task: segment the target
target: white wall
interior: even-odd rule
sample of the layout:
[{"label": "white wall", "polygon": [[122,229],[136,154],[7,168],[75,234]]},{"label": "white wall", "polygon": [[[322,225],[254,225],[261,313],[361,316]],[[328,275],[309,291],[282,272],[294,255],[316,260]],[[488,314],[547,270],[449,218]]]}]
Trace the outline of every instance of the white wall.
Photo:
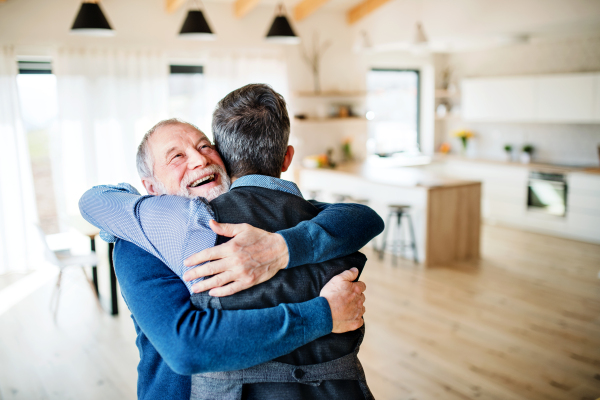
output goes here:
[{"label": "white wall", "polygon": [[[564,73],[591,72],[600,71],[600,36],[590,36],[540,40],[534,43],[501,47],[489,50],[454,54],[437,59],[439,66],[447,65],[453,70],[453,80],[457,82],[466,77],[503,76]],[[460,121],[452,121],[447,123],[444,139],[451,142],[457,150],[460,143],[449,134],[454,130],[465,127],[473,130],[477,136],[472,141],[468,154],[475,157],[503,160],[505,156],[503,150],[504,144],[510,144],[519,149],[524,144],[531,144],[537,149],[534,155],[537,161],[561,164],[584,165],[595,165],[599,163],[597,147],[600,143],[600,124],[568,124],[464,123]]]},{"label": "white wall", "polygon": [[[404,68],[417,68],[421,70],[422,87],[426,95],[422,96],[422,134],[424,149],[429,152],[433,151],[432,130],[432,118],[433,68],[430,56],[413,56],[396,52],[375,54],[357,53],[352,50],[357,33],[357,26],[347,25],[344,9],[322,9],[302,22],[291,22],[302,39],[302,44],[298,46],[277,45],[265,42],[264,37],[274,17],[275,5],[261,4],[241,19],[236,19],[233,14],[232,3],[204,1],[205,14],[212,28],[218,36],[215,42],[189,41],[178,39],[177,34],[187,13],[185,6],[172,15],[164,10],[164,0],[102,0],[101,5],[117,35],[111,38],[82,37],[70,34],[69,29],[79,8],[79,0],[9,0],[0,4],[0,44],[16,45],[18,55],[51,55],[55,49],[62,46],[79,47],[121,47],[141,49],[146,48],[164,50],[172,61],[201,61],[212,55],[233,52],[268,55],[286,59],[288,69],[290,113],[294,114],[293,92],[313,90],[313,78],[310,70],[301,57],[301,48],[311,48],[314,35],[318,34],[319,42],[330,41],[331,45],[322,58],[321,81],[322,91],[363,91],[366,87],[366,73],[370,67]],[[357,138],[356,146],[363,148],[366,139],[363,125],[355,125],[349,129],[341,128],[321,144],[317,141],[320,134],[327,135],[328,127],[315,128],[312,136],[304,138],[304,142],[312,144],[304,147],[308,153],[320,152],[349,136]],[[296,2],[286,2],[289,11]]]}]

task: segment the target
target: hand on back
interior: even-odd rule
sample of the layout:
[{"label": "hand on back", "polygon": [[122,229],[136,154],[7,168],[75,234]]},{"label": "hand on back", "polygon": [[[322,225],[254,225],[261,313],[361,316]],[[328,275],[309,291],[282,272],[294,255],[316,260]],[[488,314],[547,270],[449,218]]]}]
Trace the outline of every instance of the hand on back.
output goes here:
[{"label": "hand on back", "polygon": [[332,333],[341,333],[358,329],[364,324],[363,316],[365,312],[364,306],[366,285],[362,282],[353,282],[358,276],[358,271],[355,267],[341,273],[330,280],[323,288],[320,293],[320,297],[325,297],[330,305],[333,323]]},{"label": "hand on back", "polygon": [[219,235],[233,238],[228,242],[199,252],[185,260],[185,266],[193,266],[208,261],[212,261],[187,271],[184,275],[184,280],[189,281],[202,277],[214,275],[210,278],[197,283],[191,289],[196,293],[210,290],[209,295],[218,297],[231,295],[272,278],[280,270],[287,266],[289,259],[287,244],[281,235],[255,228],[247,224],[221,224],[211,220],[210,225],[212,230]]}]

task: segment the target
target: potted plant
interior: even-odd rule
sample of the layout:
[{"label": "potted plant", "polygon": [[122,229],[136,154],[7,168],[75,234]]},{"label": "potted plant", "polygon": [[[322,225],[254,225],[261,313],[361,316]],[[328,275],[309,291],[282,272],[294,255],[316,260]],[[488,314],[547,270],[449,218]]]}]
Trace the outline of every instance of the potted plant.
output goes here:
[{"label": "potted plant", "polygon": [[508,144],[507,143],[504,147],[504,148],[506,155],[506,161],[511,162],[513,158],[512,155],[513,148],[512,145]]},{"label": "potted plant", "polygon": [[471,131],[464,129],[454,132],[454,136],[460,139],[462,144],[462,155],[465,155],[467,150],[468,140],[474,136],[474,135]]},{"label": "potted plant", "polygon": [[532,154],[534,152],[534,148],[533,146],[528,144],[523,146],[521,156],[521,162],[525,164],[527,164],[531,162]]}]

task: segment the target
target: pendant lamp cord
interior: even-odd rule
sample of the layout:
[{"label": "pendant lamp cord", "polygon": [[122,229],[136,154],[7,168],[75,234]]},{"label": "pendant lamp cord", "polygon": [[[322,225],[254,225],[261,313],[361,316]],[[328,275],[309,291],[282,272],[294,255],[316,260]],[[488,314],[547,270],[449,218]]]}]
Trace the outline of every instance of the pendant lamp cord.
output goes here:
[{"label": "pendant lamp cord", "polygon": [[281,3],[279,3],[276,11],[276,15],[279,16],[285,16],[285,11],[283,2]]},{"label": "pendant lamp cord", "polygon": [[194,5],[195,4],[197,9],[201,11],[204,7],[202,1],[200,0],[193,0]]}]

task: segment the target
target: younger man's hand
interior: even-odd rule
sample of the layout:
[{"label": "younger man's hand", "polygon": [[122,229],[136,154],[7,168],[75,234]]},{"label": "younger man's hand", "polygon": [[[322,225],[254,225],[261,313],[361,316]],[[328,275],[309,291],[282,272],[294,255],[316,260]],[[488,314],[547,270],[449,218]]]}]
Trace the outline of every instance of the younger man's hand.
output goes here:
[{"label": "younger man's hand", "polygon": [[233,237],[229,242],[199,252],[185,260],[184,264],[189,267],[208,261],[213,261],[187,271],[184,275],[185,281],[191,281],[200,277],[216,275],[210,278],[197,283],[192,288],[193,292],[198,293],[211,289],[209,295],[219,297],[228,296],[263,282],[271,278],[281,269],[285,268],[290,260],[286,242],[280,234],[270,233],[247,224],[222,224],[210,220],[211,229],[220,236]]}]

